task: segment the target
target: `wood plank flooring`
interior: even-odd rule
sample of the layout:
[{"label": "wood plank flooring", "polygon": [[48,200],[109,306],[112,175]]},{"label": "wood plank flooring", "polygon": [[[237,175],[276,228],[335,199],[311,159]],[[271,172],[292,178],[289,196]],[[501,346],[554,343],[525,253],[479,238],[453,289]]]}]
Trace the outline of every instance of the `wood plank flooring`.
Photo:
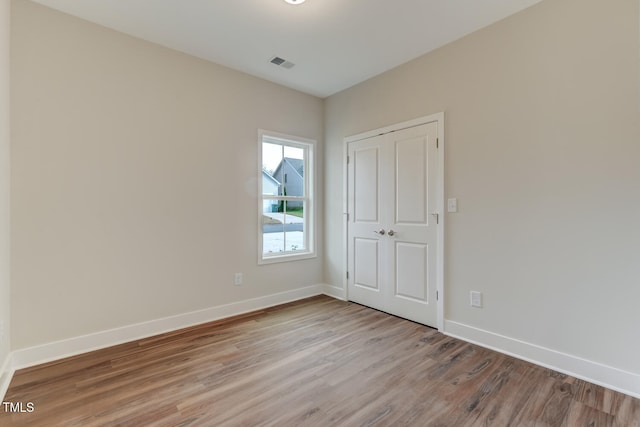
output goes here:
[{"label": "wood plank flooring", "polygon": [[4,401],[34,403],[33,413],[8,413],[0,406],[0,426],[324,426],[609,426],[640,427],[640,400],[446,336],[432,329],[361,306],[320,296],[241,316],[137,341],[16,372]]}]

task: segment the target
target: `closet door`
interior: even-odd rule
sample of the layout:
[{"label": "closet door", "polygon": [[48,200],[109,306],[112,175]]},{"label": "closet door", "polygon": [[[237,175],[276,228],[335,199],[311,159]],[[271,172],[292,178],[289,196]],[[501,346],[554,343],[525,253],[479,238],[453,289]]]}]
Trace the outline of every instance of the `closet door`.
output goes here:
[{"label": "closet door", "polygon": [[437,123],[433,122],[350,143],[348,149],[349,162],[348,169],[349,212],[348,231],[348,295],[350,300],[402,317],[435,327],[437,320],[436,286],[437,238],[436,192],[438,175],[437,166]]}]

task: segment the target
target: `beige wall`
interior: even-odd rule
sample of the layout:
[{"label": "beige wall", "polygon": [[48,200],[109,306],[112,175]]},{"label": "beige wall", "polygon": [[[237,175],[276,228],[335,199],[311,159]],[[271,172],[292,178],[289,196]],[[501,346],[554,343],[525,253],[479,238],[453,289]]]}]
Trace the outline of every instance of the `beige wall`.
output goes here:
[{"label": "beige wall", "polygon": [[0,333],[0,388],[3,383],[3,375],[2,368],[9,354],[10,304],[10,257],[9,253],[10,237],[9,202],[10,187],[9,183],[10,175],[10,68],[10,0],[0,0],[0,327],[5,332],[3,337]]},{"label": "beige wall", "polygon": [[[14,1],[12,17],[13,126],[12,169],[12,350],[284,291],[322,282],[322,258],[257,267],[257,131],[261,128],[319,140],[318,154],[323,153],[323,100],[303,94],[97,26],[26,1]],[[233,287],[234,272],[244,272],[244,286]]]},{"label": "beige wall", "polygon": [[[637,307],[640,300],[640,114],[638,108],[638,1],[558,0],[545,2],[382,75],[326,99],[326,194],[342,194],[342,170],[334,166],[342,163],[344,137],[405,120],[442,111],[446,112],[446,161],[445,196],[459,198],[459,213],[446,215],[445,262],[446,319],[628,371],[640,374],[640,311]],[[328,283],[341,286],[344,264],[341,198],[327,196],[325,208],[326,250],[325,276]],[[484,292],[484,309],[469,308],[469,290]]]}]

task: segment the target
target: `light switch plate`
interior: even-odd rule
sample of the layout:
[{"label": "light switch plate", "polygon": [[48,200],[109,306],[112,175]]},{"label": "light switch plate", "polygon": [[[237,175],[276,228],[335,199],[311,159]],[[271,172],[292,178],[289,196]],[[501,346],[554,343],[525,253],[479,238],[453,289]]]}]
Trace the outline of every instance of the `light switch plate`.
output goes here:
[{"label": "light switch plate", "polygon": [[481,308],[482,306],[482,292],[472,291],[470,293],[470,305],[473,307]]},{"label": "light switch plate", "polygon": [[452,198],[448,199],[448,212],[452,213],[456,213],[458,210],[458,205],[457,198]]}]

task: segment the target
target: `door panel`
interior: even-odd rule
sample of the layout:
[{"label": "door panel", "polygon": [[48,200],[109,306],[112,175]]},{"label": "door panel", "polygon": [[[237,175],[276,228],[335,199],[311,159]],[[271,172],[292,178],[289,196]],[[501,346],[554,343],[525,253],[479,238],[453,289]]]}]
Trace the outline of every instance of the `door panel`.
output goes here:
[{"label": "door panel", "polygon": [[395,296],[408,298],[420,303],[426,303],[428,296],[428,246],[423,244],[418,244],[402,242],[396,242],[396,289]]},{"label": "door panel", "polygon": [[348,278],[348,298],[353,301],[432,326],[437,325],[436,278],[438,231],[435,216],[438,170],[436,139],[438,122],[431,123],[400,130],[350,143],[348,147],[349,162],[348,167],[348,271],[353,273]]},{"label": "door panel", "polygon": [[356,238],[354,242],[354,282],[355,286],[364,287],[375,290],[379,290],[378,269],[378,241],[373,239]]},{"label": "door panel", "polygon": [[395,147],[396,163],[395,167],[396,177],[396,223],[408,223],[423,224],[427,222],[427,199],[428,195],[427,188],[427,155],[426,138],[421,137],[395,141]]},{"label": "door panel", "polygon": [[378,222],[379,204],[378,160],[379,154],[378,146],[354,151],[353,155],[354,163],[354,186],[355,204],[353,212],[356,222]]}]

